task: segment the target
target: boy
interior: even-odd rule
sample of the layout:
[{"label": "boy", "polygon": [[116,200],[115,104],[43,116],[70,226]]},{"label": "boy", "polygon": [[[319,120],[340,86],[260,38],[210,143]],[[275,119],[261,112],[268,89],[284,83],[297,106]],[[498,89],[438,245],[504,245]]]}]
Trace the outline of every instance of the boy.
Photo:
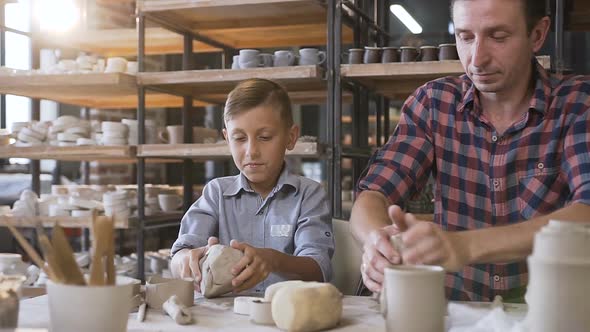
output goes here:
[{"label": "boy", "polygon": [[334,249],[331,220],[325,192],[319,183],[287,172],[284,160],[285,152],[294,148],[300,130],[293,122],[290,100],[285,90],[279,85],[271,81],[262,79],[250,79],[240,83],[228,96],[224,111],[225,128],[223,134],[229,145],[234,163],[240,171],[240,175],[218,178],[208,183],[199,199],[192,205],[183,218],[178,238],[172,248],[171,270],[174,276],[194,278],[197,289],[201,278],[199,261],[210,245],[220,243],[244,251],[244,257],[231,269],[234,276],[232,283],[235,293],[254,288],[254,292],[263,292],[270,284],[289,279],[297,279],[309,281],[329,281],[331,277],[331,259]]}]

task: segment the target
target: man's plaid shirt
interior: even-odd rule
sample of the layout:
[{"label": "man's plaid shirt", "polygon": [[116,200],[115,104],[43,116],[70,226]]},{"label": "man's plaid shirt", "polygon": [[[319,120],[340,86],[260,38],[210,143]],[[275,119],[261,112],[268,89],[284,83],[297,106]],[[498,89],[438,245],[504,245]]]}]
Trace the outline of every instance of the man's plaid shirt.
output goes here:
[{"label": "man's plaid shirt", "polygon": [[[503,134],[498,133],[482,113],[476,88],[467,76],[442,78],[425,84],[406,100],[399,124],[387,143],[372,156],[367,172],[358,184],[357,191],[372,190],[381,192],[393,203],[399,204],[422,188],[431,173],[435,180],[435,223],[449,231],[469,230],[513,224],[548,213],[574,202],[590,204],[590,77],[579,76],[559,79],[545,71],[535,60],[533,64],[535,87],[529,110]],[[497,295],[505,295],[526,285],[528,278],[526,261],[504,264],[477,264],[468,266],[458,273],[449,273],[446,278],[447,296],[453,300],[490,301]]]}]

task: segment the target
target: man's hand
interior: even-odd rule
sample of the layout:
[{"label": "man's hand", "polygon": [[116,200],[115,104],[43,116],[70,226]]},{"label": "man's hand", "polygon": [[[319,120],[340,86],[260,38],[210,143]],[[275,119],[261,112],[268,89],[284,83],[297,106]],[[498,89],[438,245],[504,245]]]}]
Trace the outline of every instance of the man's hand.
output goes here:
[{"label": "man's hand", "polygon": [[171,272],[174,277],[179,278],[191,278],[194,280],[195,290],[200,293],[200,283],[202,276],[200,269],[199,263],[201,259],[206,253],[210,246],[220,243],[217,237],[209,237],[207,246],[205,246],[193,249],[182,249],[174,255],[171,264]]},{"label": "man's hand", "polygon": [[[390,237],[401,232],[397,224],[393,223],[392,225],[377,229],[371,232],[363,247],[363,252],[361,269],[364,285],[373,292],[380,292],[384,278],[384,269],[389,266],[400,264],[401,260],[400,254],[395,250],[390,241]],[[395,206],[395,208],[388,210],[388,214],[391,220],[398,219],[403,219],[403,212],[399,207]]]},{"label": "man's hand", "polygon": [[[409,213],[396,214],[399,217],[391,219],[399,229],[403,230],[402,238],[404,246],[402,257],[404,264],[416,264],[439,265],[443,267],[446,271],[455,272],[461,270],[465,265],[469,263],[469,256],[467,250],[459,232],[447,232],[442,230],[439,225],[430,222],[417,220],[413,214]],[[400,210],[396,205],[389,207],[389,211],[395,211]]]},{"label": "man's hand", "polygon": [[266,279],[271,272],[275,269],[273,264],[274,250],[265,248],[256,248],[246,243],[235,240],[231,240],[230,246],[243,252],[244,255],[232,269],[232,274],[235,276],[232,281],[235,294],[251,288],[260,282]]}]

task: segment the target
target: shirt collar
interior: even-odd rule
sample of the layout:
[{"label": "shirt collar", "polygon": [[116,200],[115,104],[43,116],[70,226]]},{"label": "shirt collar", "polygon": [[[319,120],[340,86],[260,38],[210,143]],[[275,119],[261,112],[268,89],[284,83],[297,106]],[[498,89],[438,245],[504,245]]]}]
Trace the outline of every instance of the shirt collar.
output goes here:
[{"label": "shirt collar", "polygon": [[[295,192],[295,195],[297,195],[299,190],[299,184],[300,180],[298,176],[288,171],[286,165],[284,165],[276,185],[272,191],[271,194],[281,190],[285,190],[289,187],[293,188]],[[254,192],[244,174],[240,172],[240,174],[236,176],[234,182],[224,190],[223,195],[226,196],[234,196],[238,194],[242,190],[249,192]]]},{"label": "shirt collar", "polygon": [[[535,86],[532,98],[531,99],[529,108],[540,112],[544,115],[547,111],[547,105],[549,105],[549,100],[551,93],[551,83],[547,72],[537,60],[534,56],[532,59],[533,70],[532,74],[535,81]],[[463,81],[463,91],[465,91],[463,95],[463,101],[457,109],[458,112],[462,112],[465,110],[471,111],[475,109],[478,113],[481,109],[477,95],[475,86],[466,74],[465,74],[460,77]]]}]

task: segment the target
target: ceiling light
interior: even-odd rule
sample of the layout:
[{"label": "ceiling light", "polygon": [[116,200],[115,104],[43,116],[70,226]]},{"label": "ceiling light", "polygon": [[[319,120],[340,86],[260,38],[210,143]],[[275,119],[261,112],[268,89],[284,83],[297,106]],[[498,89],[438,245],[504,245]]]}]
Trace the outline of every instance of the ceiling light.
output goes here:
[{"label": "ceiling light", "polygon": [[54,0],[52,1],[40,1],[36,2],[37,5],[36,12],[39,22],[39,30],[46,32],[50,31],[55,32],[65,32],[72,29],[74,27],[79,23],[80,15],[79,9],[74,0]]},{"label": "ceiling light", "polygon": [[423,30],[420,24],[408,13],[404,7],[398,4],[390,5],[390,11],[414,34],[420,34]]}]

